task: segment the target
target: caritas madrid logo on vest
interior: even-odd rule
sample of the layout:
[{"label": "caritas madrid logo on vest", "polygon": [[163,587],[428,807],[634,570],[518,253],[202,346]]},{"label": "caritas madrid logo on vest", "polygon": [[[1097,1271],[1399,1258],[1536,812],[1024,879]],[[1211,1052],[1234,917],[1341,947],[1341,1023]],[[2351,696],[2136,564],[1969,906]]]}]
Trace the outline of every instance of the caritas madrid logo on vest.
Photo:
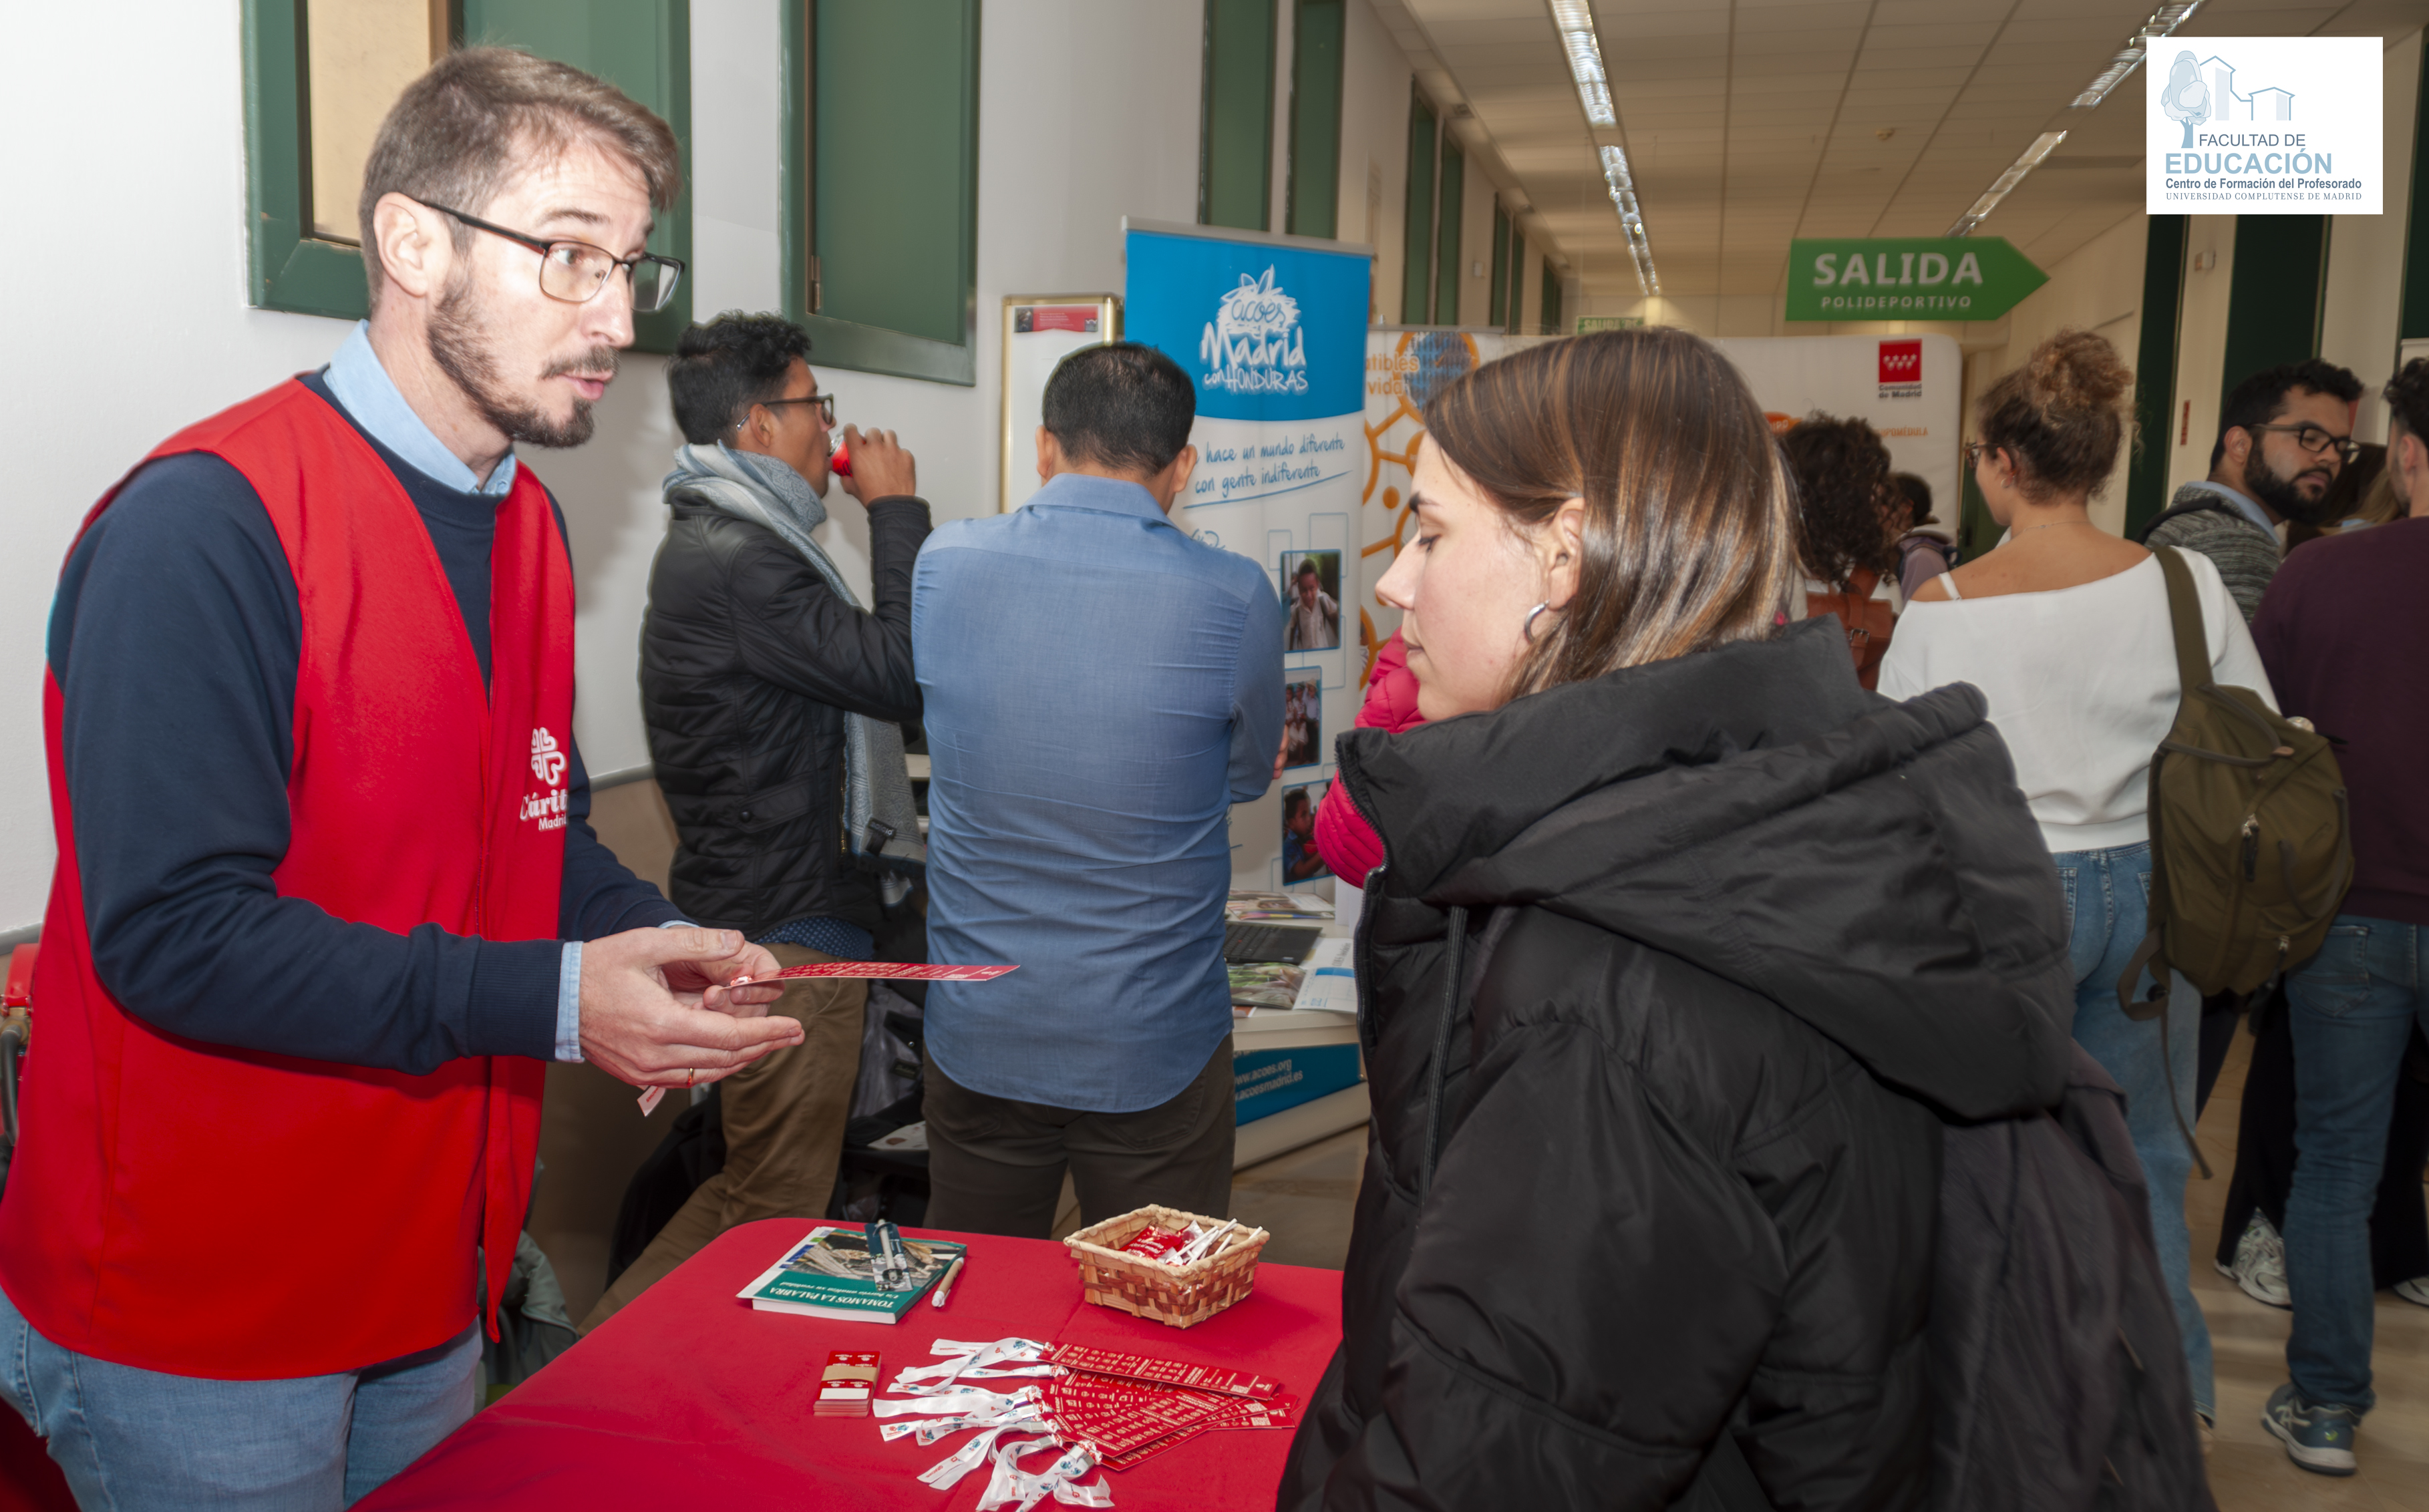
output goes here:
[{"label": "caritas madrid logo on vest", "polygon": [[537,728],[532,731],[530,766],[536,779],[552,790],[548,793],[526,795],[518,816],[524,820],[537,820],[541,830],[563,829],[568,821],[568,794],[564,785],[569,758],[550,731]]}]

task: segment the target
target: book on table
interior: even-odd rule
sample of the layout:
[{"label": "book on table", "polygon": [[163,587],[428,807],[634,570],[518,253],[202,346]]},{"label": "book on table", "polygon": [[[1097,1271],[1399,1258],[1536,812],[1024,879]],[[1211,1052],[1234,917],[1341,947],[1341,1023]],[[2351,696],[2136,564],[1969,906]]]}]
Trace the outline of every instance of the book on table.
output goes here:
[{"label": "book on table", "polygon": [[908,1262],[905,1287],[888,1291],[878,1284],[864,1233],[820,1224],[788,1250],[781,1259],[736,1294],[756,1308],[842,1321],[896,1323],[965,1252],[966,1245],[936,1241],[903,1239],[901,1244]]}]

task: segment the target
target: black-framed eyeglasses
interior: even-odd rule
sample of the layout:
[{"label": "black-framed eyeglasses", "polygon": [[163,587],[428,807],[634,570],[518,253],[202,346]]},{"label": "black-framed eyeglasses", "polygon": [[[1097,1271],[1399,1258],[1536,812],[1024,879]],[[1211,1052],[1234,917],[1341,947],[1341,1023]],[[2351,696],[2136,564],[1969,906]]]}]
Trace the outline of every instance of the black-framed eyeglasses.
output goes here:
[{"label": "black-framed eyeglasses", "polygon": [[2307,453],[2318,454],[2333,448],[2343,463],[2351,464],[2358,454],[2362,444],[2349,437],[2336,436],[2320,426],[2308,423],[2293,424],[2276,423],[2246,427],[2254,433],[2276,432],[2292,434],[2298,447]]},{"label": "black-framed eyeglasses", "polygon": [[[762,407],[773,408],[785,405],[812,403],[818,405],[822,423],[832,428],[835,418],[835,396],[830,392],[794,398],[780,398],[754,402]],[[738,427],[746,421],[736,420]]]},{"label": "black-framed eyeglasses", "polygon": [[1977,440],[1963,443],[1963,454],[1965,466],[1969,468],[1977,467],[1986,450],[1986,443]]},{"label": "black-framed eyeglasses", "polygon": [[539,284],[543,293],[561,302],[585,304],[597,296],[619,268],[627,271],[636,313],[654,313],[668,306],[686,267],[682,261],[645,253],[631,258],[619,258],[605,249],[580,240],[541,238],[500,226],[440,205],[417,201],[467,225],[519,243],[541,255]]}]

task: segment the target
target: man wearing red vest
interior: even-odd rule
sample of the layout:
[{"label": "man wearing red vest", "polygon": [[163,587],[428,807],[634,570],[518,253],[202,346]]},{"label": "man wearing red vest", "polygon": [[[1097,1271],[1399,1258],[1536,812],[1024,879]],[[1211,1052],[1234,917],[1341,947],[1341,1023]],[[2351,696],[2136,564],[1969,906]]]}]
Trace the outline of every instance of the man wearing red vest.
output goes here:
[{"label": "man wearing red vest", "polygon": [[801,1037],[795,1021],[764,1015],[776,989],[724,985],[775,964],[737,934],[693,928],[598,843],[573,732],[573,583],[561,518],[511,444],[580,445],[640,308],[661,305],[681,268],[644,255],[653,215],[676,194],[676,144],[665,123],[599,79],[514,52],[456,52],[406,90],[373,143],[360,210],[372,311],[326,367],[241,403],[164,442],[93,510],[70,554],[51,619],[44,710],[58,856],[35,985],[44,1033],[24,1086],[23,1138],[0,1209],[0,1393],[37,1429],[85,1508],[337,1508],[367,1493],[470,1416],[481,1337],[475,1296],[499,1297],[530,1192],[545,1063],[587,1059],[635,1085],[702,1085]]}]

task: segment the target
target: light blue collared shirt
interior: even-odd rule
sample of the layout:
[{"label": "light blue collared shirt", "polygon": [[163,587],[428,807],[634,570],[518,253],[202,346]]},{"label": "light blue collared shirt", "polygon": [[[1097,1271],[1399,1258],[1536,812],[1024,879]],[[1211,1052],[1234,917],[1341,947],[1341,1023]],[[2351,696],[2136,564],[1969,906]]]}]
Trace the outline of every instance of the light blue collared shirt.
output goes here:
[{"label": "light blue collared shirt", "polygon": [[511,449],[485,484],[441,442],[407,403],[380,362],[368,338],[368,321],[358,321],[327,366],[325,379],[330,390],[355,419],[384,445],[430,478],[458,491],[503,499],[509,491],[517,474],[518,460]]},{"label": "light blue collared shirt", "polygon": [[2220,497],[2263,531],[2275,536],[2275,525],[2257,502],[2232,487],[2208,480],[2199,480],[2183,485],[2210,492]]},{"label": "light blue collared shirt", "polygon": [[[357,322],[328,365],[323,381],[347,412],[372,437],[429,478],[459,491],[503,500],[517,476],[518,460],[511,449],[484,484],[468,466],[446,447],[409,404],[383,367],[369,341],[367,320]],[[579,992],[583,944],[576,940],[562,945],[554,1059],[562,1061],[581,1061]]]},{"label": "light blue collared shirt", "polygon": [[1230,1034],[1232,1017],[1222,953],[1224,896],[1231,874],[1228,810],[1267,790],[1281,730],[1283,616],[1266,570],[1250,558],[1190,539],[1135,483],[1063,473],[1015,514],[945,522],[925,543],[914,572],[913,643],[931,756],[928,930],[933,961],[1017,964],[1021,970],[988,983],[933,982],[927,1000],[928,1047],[953,1081],[989,1095],[1089,1111],[1130,1112],[1167,1102],[1189,1085]]}]

